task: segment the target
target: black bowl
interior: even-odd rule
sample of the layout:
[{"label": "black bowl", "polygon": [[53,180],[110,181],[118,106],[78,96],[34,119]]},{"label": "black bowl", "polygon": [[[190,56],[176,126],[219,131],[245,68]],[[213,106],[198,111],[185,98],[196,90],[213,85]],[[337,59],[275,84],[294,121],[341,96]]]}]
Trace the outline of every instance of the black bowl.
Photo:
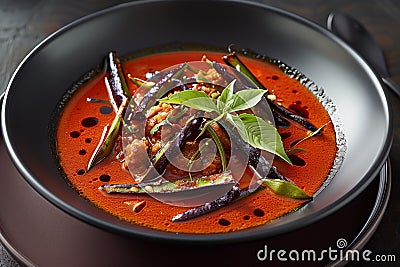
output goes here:
[{"label": "black bowl", "polygon": [[[158,241],[173,241],[179,243],[232,243],[247,240],[258,240],[294,230],[311,224],[339,209],[363,191],[380,170],[388,154],[392,137],[391,113],[380,81],[368,65],[352,50],[328,31],[298,16],[268,6],[241,1],[142,1],[120,5],[80,19],[54,33],[37,46],[21,63],[9,83],[2,108],[2,126],[5,143],[13,161],[22,175],[35,190],[59,209],[89,224],[118,234]],[[233,43],[238,47],[247,48],[277,58],[299,70],[321,87],[334,103],[341,117],[342,128],[347,140],[347,149],[342,165],[329,185],[310,203],[300,210],[260,227],[231,233],[204,235],[179,234],[163,232],[130,224],[104,212],[82,198],[65,182],[56,165],[50,144],[51,120],[57,104],[70,85],[77,81],[81,75],[100,63],[106,54],[112,49],[123,55],[141,49],[176,42],[204,44],[214,46],[225,47]]]}]

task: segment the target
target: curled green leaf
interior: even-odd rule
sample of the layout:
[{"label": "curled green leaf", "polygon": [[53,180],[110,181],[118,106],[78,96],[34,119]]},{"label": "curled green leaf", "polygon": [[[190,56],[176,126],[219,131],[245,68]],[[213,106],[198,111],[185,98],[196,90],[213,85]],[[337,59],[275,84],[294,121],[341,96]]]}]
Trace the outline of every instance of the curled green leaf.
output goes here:
[{"label": "curled green leaf", "polygon": [[228,101],[230,107],[229,111],[231,112],[235,112],[243,110],[249,109],[255,106],[260,102],[264,95],[267,91],[262,89],[245,89],[247,90],[242,90],[232,95],[231,99],[229,100]]},{"label": "curled green leaf", "polygon": [[233,88],[236,80],[233,80],[229,85],[225,87],[220,96],[218,97],[217,106],[219,113],[223,113],[226,112],[226,108],[228,100],[232,98],[233,92]]},{"label": "curled green leaf", "polygon": [[274,154],[278,156],[290,164],[292,163],[285,152],[281,138],[276,128],[266,122],[262,119],[252,114],[243,113],[238,116],[230,115],[231,123],[233,122],[235,127],[237,128],[239,134],[243,139],[254,147],[261,149]]},{"label": "curled green leaf", "polygon": [[264,184],[270,188],[273,192],[279,195],[294,199],[307,200],[312,199],[310,198],[313,198],[308,195],[300,188],[296,185],[290,182],[284,180],[276,179],[272,179],[266,178],[261,180]]}]

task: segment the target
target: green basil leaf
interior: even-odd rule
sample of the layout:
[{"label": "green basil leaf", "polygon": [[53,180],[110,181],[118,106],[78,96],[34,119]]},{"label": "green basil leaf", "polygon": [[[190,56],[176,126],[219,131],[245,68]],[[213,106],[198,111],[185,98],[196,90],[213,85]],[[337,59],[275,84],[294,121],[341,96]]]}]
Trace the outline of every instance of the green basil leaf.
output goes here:
[{"label": "green basil leaf", "polygon": [[261,100],[263,96],[267,91],[262,89],[248,89],[246,90],[242,90],[232,95],[227,104],[229,107],[229,112],[234,112],[251,108],[258,104]]},{"label": "green basil leaf", "polygon": [[230,113],[228,113],[225,118],[229,122],[236,128],[240,136],[244,141],[249,142],[249,139],[246,127],[238,115],[228,114]]},{"label": "green basil leaf", "polygon": [[222,92],[220,96],[218,97],[217,106],[218,109],[220,113],[224,113],[226,110],[226,105],[229,99],[230,100],[232,98],[233,92],[234,84],[236,80],[233,80]]},{"label": "green basil leaf", "polygon": [[311,199],[311,197],[306,194],[303,190],[296,185],[287,181],[282,180],[278,179],[272,179],[264,178],[266,179],[262,179],[262,182],[268,186],[274,193],[290,198],[295,199]]},{"label": "green basil leaf", "polygon": [[187,91],[177,92],[170,96],[165,98],[159,99],[159,102],[174,104],[181,104],[188,107],[203,111],[208,112],[218,111],[217,107],[213,99],[203,92],[198,91],[194,90],[185,90]]},{"label": "green basil leaf", "polygon": [[281,138],[276,128],[266,122],[262,119],[252,114],[243,113],[238,116],[232,116],[232,120],[233,120],[238,131],[240,135],[243,139],[254,147],[261,149],[274,154],[278,156],[290,164],[292,163],[285,152]]}]

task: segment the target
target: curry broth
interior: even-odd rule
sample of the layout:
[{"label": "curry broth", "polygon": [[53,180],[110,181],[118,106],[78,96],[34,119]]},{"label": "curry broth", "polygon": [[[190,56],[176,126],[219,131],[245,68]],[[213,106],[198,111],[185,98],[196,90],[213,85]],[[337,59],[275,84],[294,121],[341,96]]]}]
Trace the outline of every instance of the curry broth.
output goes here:
[{"label": "curry broth", "polygon": [[[160,202],[148,196],[138,195],[108,195],[97,189],[102,185],[108,183],[134,183],[133,179],[128,171],[123,170],[120,162],[112,155],[86,173],[87,164],[100,139],[104,126],[111,123],[115,115],[110,105],[106,103],[88,103],[86,98],[108,99],[104,81],[105,74],[100,74],[84,84],[72,96],[60,115],[56,134],[57,150],[61,166],[68,180],[81,195],[102,209],[124,220],[137,224],[165,231],[187,233],[217,233],[240,230],[264,224],[300,207],[303,201],[281,197],[265,189],[211,213],[185,222],[171,222],[172,217],[187,210],[189,208],[172,206]],[[301,143],[300,147],[308,151],[290,157],[296,165],[292,166],[275,157],[274,164],[282,174],[287,177],[311,196],[321,187],[331,168],[337,151],[334,127],[330,122],[324,129],[322,135],[311,138]],[[262,83],[277,96],[277,101],[304,116],[318,128],[330,121],[329,115],[313,94],[297,80],[289,77],[276,66],[253,58],[242,57],[242,60]],[[131,59],[123,63],[125,73],[146,80],[145,74],[187,61],[199,61],[204,54],[210,59],[222,63],[221,58],[224,54],[215,52],[181,51],[154,54]],[[305,136],[307,131],[292,125],[286,128],[279,129],[286,150],[291,143]],[[136,213],[132,207],[145,199],[145,204]],[[128,81],[130,89],[133,95],[137,87]]]}]

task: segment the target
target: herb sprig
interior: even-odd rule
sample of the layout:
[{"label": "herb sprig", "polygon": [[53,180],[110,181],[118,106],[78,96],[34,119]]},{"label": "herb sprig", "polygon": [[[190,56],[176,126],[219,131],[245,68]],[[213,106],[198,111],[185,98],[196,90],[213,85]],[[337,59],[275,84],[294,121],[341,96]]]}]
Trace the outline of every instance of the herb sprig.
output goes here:
[{"label": "herb sprig", "polygon": [[[260,102],[267,90],[261,89],[252,89],[242,90],[234,93],[234,85],[236,80],[233,80],[222,92],[215,103],[214,99],[203,92],[194,90],[188,90],[174,93],[168,97],[159,99],[160,102],[174,104],[178,104],[210,113],[216,114],[216,117],[207,124],[203,129],[212,123],[222,119],[228,121],[238,132],[242,139],[250,144],[254,147],[275,154],[290,164],[291,162],[285,151],[281,138],[276,128],[271,125],[261,118],[253,114],[243,113],[239,115],[235,112],[247,110],[255,106]],[[200,135],[204,132],[202,131]]]}]

